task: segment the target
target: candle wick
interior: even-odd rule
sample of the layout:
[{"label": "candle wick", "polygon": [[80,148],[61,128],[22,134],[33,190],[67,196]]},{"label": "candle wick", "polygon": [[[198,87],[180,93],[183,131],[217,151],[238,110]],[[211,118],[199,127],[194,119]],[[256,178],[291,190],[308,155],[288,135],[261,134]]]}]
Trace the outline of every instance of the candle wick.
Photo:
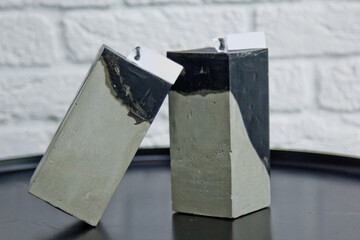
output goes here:
[{"label": "candle wick", "polygon": [[225,45],[224,38],[219,38],[219,42],[220,44],[219,49],[221,50],[225,50]]},{"label": "candle wick", "polygon": [[138,46],[134,49],[136,50],[136,56],[135,54],[134,58],[137,62],[140,58],[140,46]]}]

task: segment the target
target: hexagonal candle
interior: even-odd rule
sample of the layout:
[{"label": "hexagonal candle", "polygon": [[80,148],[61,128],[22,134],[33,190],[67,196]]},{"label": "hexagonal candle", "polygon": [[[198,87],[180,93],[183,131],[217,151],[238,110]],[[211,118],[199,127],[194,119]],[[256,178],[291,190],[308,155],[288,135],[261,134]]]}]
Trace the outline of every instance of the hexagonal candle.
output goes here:
[{"label": "hexagonal candle", "polygon": [[168,58],[182,65],[185,69],[173,86],[169,94],[170,142],[171,162],[172,203],[173,211],[210,216],[229,218],[235,218],[266,207],[270,206],[269,141],[268,60],[268,49],[250,49],[219,53],[212,48],[193,50],[167,53]]}]

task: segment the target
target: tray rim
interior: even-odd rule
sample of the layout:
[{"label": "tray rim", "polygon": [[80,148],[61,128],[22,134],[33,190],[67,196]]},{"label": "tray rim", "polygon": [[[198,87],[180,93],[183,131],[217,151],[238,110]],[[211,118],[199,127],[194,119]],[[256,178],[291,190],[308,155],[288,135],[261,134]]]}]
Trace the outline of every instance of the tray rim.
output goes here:
[{"label": "tray rim", "polygon": [[[310,151],[289,150],[279,149],[271,149],[271,162],[270,160],[271,167],[294,168],[300,168],[335,171],[340,172],[346,172],[350,174],[360,174],[360,158],[358,157],[342,155],[330,153],[325,153]],[[130,167],[148,167],[152,166],[161,167],[170,167],[170,148],[140,148],[137,152],[133,160],[130,165]],[[43,156],[40,153],[35,155],[23,156],[1,159],[0,162],[0,173],[25,170],[35,169]]]}]

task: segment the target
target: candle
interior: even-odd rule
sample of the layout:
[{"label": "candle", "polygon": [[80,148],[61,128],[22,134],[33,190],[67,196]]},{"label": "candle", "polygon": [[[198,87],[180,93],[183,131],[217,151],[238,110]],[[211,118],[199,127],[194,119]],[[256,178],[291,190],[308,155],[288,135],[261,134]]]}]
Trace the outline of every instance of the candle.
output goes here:
[{"label": "candle", "polygon": [[258,49],[239,50],[220,53],[211,48],[174,52],[168,52],[167,57],[184,66],[184,70],[173,86],[169,94],[170,142],[171,164],[172,206],[174,211],[210,216],[230,218],[235,218],[266,207],[270,205],[269,146],[268,60],[268,52],[266,48]]},{"label": "candle", "polygon": [[120,181],[134,156],[141,142],[154,119],[170,89],[171,83],[175,81],[182,67],[148,49],[137,47],[127,59],[104,45],[100,50],[85,80],[35,172],[31,180],[29,192],[52,205],[86,222],[91,225],[96,226]]}]

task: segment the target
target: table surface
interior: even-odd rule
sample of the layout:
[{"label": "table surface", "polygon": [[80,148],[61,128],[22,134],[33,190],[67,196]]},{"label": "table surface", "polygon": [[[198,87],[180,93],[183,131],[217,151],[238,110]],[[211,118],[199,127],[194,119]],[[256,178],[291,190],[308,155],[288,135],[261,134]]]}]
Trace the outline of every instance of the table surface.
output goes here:
[{"label": "table surface", "polygon": [[272,200],[271,207],[239,218],[234,220],[206,217],[176,213],[171,210],[170,179],[170,169],[166,166],[149,166],[145,167],[132,167],[126,173],[104,214],[98,226],[94,228],[28,194],[29,181],[33,170],[16,171],[0,173],[0,239],[150,239],[178,239],[287,239],[360,239],[360,179],[358,175],[342,173],[331,171],[308,169],[292,167],[272,167],[271,172]]}]

